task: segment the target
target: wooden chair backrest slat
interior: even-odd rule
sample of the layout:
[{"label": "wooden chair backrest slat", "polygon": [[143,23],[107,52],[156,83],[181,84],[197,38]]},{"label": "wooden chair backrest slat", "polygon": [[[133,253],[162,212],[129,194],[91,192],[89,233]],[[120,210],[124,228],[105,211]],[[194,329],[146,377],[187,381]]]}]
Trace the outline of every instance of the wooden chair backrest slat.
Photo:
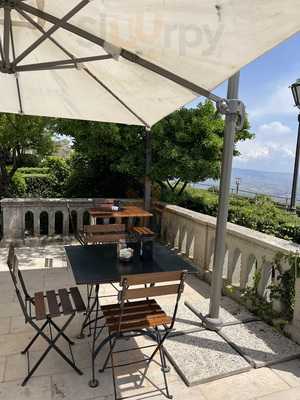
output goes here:
[{"label": "wooden chair backrest slat", "polygon": [[122,276],[121,281],[122,283],[125,278],[126,280],[128,285],[137,285],[153,283],[160,283],[165,282],[180,281],[182,278],[183,271],[171,271],[169,272],[161,272],[151,273],[141,274]]},{"label": "wooden chair backrest slat", "polygon": [[103,225],[85,225],[84,228],[84,232],[87,234],[96,234],[119,233],[123,233],[127,230],[125,224],[105,224]]},{"label": "wooden chair backrest slat", "polygon": [[90,234],[87,239],[87,242],[96,244],[99,243],[116,243],[120,241],[121,240],[126,240],[128,237],[126,233],[116,233],[112,234]]},{"label": "wooden chair backrest slat", "polygon": [[155,297],[174,294],[178,294],[180,289],[180,285],[179,284],[171,285],[157,286],[145,288],[129,289],[124,293],[124,299],[126,300],[130,300],[144,298]]}]

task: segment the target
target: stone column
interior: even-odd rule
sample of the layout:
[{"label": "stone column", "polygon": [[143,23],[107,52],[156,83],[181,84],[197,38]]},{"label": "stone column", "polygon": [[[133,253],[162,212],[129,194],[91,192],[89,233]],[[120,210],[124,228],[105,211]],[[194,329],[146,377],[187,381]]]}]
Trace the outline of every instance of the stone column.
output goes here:
[{"label": "stone column", "polygon": [[39,208],[38,209],[34,209],[32,210],[34,215],[34,236],[40,236],[40,212],[41,212]]},{"label": "stone column", "polygon": [[76,210],[77,212],[77,230],[79,231],[83,231],[83,217],[84,211],[80,210]]},{"label": "stone column", "polygon": [[48,235],[50,236],[54,236],[55,232],[55,210],[50,210],[48,213]]},{"label": "stone column", "polygon": [[24,215],[23,208],[16,203],[16,206],[8,207],[5,206],[5,203],[2,203],[3,225],[3,239],[8,240],[18,240],[24,238]]},{"label": "stone column", "polygon": [[63,236],[69,236],[69,215],[67,210],[63,210],[62,213],[63,211]]}]

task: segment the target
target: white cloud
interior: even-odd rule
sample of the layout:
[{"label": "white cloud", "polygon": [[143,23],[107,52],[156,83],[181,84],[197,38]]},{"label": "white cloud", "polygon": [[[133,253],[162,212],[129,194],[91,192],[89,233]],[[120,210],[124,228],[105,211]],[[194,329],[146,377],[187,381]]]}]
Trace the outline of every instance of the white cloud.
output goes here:
[{"label": "white cloud", "polygon": [[266,92],[263,97],[263,101],[257,101],[255,108],[247,110],[251,119],[255,118],[259,118],[268,116],[279,115],[291,115],[297,113],[297,109],[294,104],[291,91],[288,82],[283,82],[276,84],[274,89],[268,93]]},{"label": "white cloud", "polygon": [[256,132],[256,137],[254,140],[242,142],[237,145],[241,155],[235,159],[235,165],[236,167],[253,169],[275,171],[291,171],[294,159],[296,135],[290,127],[278,121],[271,121],[273,122],[263,124],[259,126]]}]

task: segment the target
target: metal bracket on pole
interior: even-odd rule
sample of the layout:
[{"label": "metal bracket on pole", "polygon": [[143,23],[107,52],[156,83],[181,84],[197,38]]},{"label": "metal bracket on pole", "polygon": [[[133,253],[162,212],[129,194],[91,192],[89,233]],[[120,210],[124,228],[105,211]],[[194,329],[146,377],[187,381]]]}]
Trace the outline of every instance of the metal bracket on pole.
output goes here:
[{"label": "metal bracket on pole", "polygon": [[245,106],[243,102],[237,99],[222,99],[216,103],[217,110],[222,114],[225,115],[237,115],[236,127],[236,131],[238,131],[242,129],[244,125],[246,112],[245,114]]}]

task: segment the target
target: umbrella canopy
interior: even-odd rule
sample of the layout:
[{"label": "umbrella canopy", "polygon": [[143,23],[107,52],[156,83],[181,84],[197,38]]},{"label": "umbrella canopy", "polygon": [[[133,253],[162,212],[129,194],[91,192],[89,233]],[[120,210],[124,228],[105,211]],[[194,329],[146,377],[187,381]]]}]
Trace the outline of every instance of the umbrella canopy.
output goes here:
[{"label": "umbrella canopy", "polygon": [[216,99],[210,92],[218,85],[253,60],[297,32],[299,28],[300,0],[242,0],[80,0],[0,0],[0,54],[1,58],[0,69],[0,111],[36,115],[94,120],[139,125],[151,126],[164,117],[200,95]]}]

